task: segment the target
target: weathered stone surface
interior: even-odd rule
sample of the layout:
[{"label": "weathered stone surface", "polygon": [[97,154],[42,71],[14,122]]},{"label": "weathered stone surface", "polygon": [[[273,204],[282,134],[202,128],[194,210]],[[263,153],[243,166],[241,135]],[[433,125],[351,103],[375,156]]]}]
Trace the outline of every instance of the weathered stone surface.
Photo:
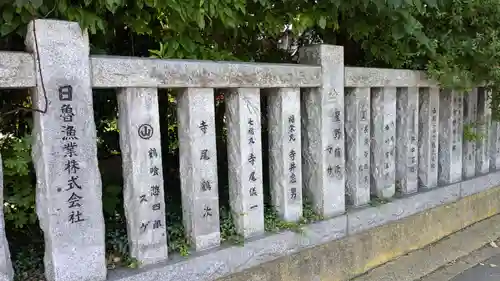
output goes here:
[{"label": "weathered stone surface", "polygon": [[[43,75],[44,87],[42,87],[41,76],[37,75],[37,87],[33,89],[33,107],[41,109],[47,108],[46,113],[34,112],[33,150],[32,152],[37,179],[37,213],[45,240],[45,274],[48,281],[65,281],[70,280],[97,281],[106,279],[105,245],[105,232],[102,208],[102,185],[97,163],[96,132],[94,117],[90,71],[88,34],[80,29],[80,24],[53,20],[34,20],[28,26],[29,32],[26,41],[28,50],[39,54],[41,69],[36,68]],[[47,105],[44,94],[48,101]]]},{"label": "weathered stone surface", "polygon": [[346,197],[349,204],[356,206],[361,206],[369,203],[370,199],[370,122],[371,118],[370,107],[370,88],[350,88],[345,97],[345,118],[346,146],[347,151],[346,160]]},{"label": "weathered stone surface", "polygon": [[[343,48],[338,46],[322,45],[307,47],[300,50],[300,63],[321,65],[322,84],[320,88],[309,89],[303,94],[302,131],[303,140],[302,144],[303,158],[303,177],[305,188],[313,202],[316,212],[326,217],[334,216],[345,212],[345,171],[344,106],[344,61]],[[334,154],[340,149],[340,154]]]},{"label": "weathered stone surface", "polygon": [[496,187],[500,186],[500,172],[494,172],[488,174],[475,177],[466,181],[461,182],[461,196],[464,197],[472,195],[477,193],[482,192],[493,187]]},{"label": "weathered stone surface", "polygon": [[140,272],[133,275],[126,272],[115,271],[110,273],[109,281],[156,281],[160,280],[164,281],[212,281],[232,273],[240,272],[247,269],[275,260],[276,258],[288,256],[293,253],[345,237],[347,233],[347,215],[342,215],[337,217],[321,221],[303,227],[302,232],[285,231],[272,235],[246,242],[243,247],[239,246],[228,247],[217,251],[198,256],[194,256],[179,262],[160,267],[153,268],[149,270]]},{"label": "weathered stone surface", "polygon": [[396,88],[372,88],[371,93],[371,132],[372,138],[371,149],[371,193],[379,198],[389,198],[394,196],[395,192],[395,169],[396,115]]},{"label": "weathered stone surface", "polygon": [[460,198],[461,186],[460,182],[448,186],[420,193],[415,194],[411,196],[400,199],[375,207],[371,207],[358,210],[348,214],[348,233],[351,235],[372,228],[395,221],[432,208],[458,200]]},{"label": "weathered stone surface", "polygon": [[439,149],[438,180],[439,184],[450,184],[461,180],[462,176],[462,157],[463,125],[462,119],[463,107],[462,95],[455,91],[447,90],[441,90],[440,95],[439,124]]},{"label": "weathered stone surface", "polygon": [[489,135],[489,149],[490,165],[490,169],[492,170],[496,170],[500,169],[500,122],[496,121],[492,121],[491,124]]},{"label": "weathered stone surface", "polygon": [[396,189],[403,194],[410,194],[418,191],[418,145],[419,113],[418,109],[419,101],[418,88],[412,87],[408,88],[397,88],[397,111],[396,134]]},{"label": "weathered stone surface", "polygon": [[439,85],[435,81],[430,79],[426,76],[425,72],[419,71],[400,69],[367,68],[365,67],[345,67],[345,87],[435,87]]},{"label": "weathered stone surface", "polygon": [[290,64],[263,64],[232,62],[197,61],[183,60],[166,60],[146,58],[114,57],[99,57],[95,56],[91,58],[92,66],[93,87],[100,88],[134,87],[187,88],[193,87],[220,88],[249,87],[261,88],[272,87],[316,87],[321,85],[321,69],[317,66]]},{"label": "weathered stone surface", "polygon": [[439,88],[421,88],[419,91],[419,129],[418,133],[419,139],[419,171],[418,175],[420,188],[424,189],[428,189],[436,187],[438,183],[438,140],[439,132],[438,128],[439,124]]},{"label": "weathered stone surface", "polygon": [[261,234],[264,232],[264,217],[263,194],[261,129],[260,90],[253,88],[239,88],[231,91],[227,98],[226,109],[226,118],[228,133],[228,155],[230,202],[231,210],[236,226],[237,232],[245,237]]},{"label": "weathered stone surface", "polygon": [[491,113],[490,100],[488,94],[484,88],[478,89],[477,124],[477,131],[479,138],[476,142],[477,147],[476,152],[476,174],[484,174],[489,172],[490,166],[489,144],[489,140],[491,125]]},{"label": "weathered stone surface", "polygon": [[128,88],[119,90],[117,94],[119,114],[120,145],[123,164],[124,192],[124,209],[127,222],[127,231],[131,256],[135,258],[143,265],[155,263],[166,259],[168,254],[163,181],[162,155],[161,150],[161,138],[158,107],[158,94],[156,88]]},{"label": "weathered stone surface", "polygon": [[[476,134],[477,108],[478,97],[477,94],[477,89],[473,89],[472,91],[468,93],[463,96],[464,106],[464,123],[463,125],[468,134]],[[463,139],[463,149],[462,172],[464,178],[469,178],[475,176],[476,168],[476,139]]]},{"label": "weathered stone surface", "polygon": [[[13,271],[9,247],[5,232],[5,225],[3,208],[0,208],[0,281],[9,281],[13,280]],[[3,166],[1,154],[0,155],[0,202],[3,207],[3,196],[4,192],[3,187]]]},{"label": "weathered stone surface", "polygon": [[268,128],[269,133],[270,177],[270,183],[273,205],[280,217],[286,221],[298,221],[302,216],[302,175],[300,113],[300,89],[296,88],[280,88],[282,89],[273,90],[269,93]]},{"label": "weathered stone surface", "polygon": [[218,193],[217,161],[215,123],[215,109],[213,88],[189,88],[181,91],[178,97],[178,118],[180,174],[181,180],[182,199],[183,217],[186,235],[198,251],[214,247],[220,244],[219,202]]},{"label": "weathered stone surface", "polygon": [[[211,281],[258,266],[255,270],[263,270],[265,264],[283,257],[288,261],[299,253],[299,257],[303,257],[305,252],[314,253],[313,257],[323,257],[323,253],[331,253],[335,255],[335,260],[340,262],[348,258],[353,272],[359,274],[359,258],[367,250],[372,257],[365,264],[372,264],[374,260],[380,262],[380,253],[404,253],[396,249],[400,246],[393,246],[393,241],[386,242],[397,230],[398,242],[407,241],[409,232],[414,240],[423,236],[418,231],[422,230],[428,236],[421,246],[426,245],[436,240],[436,227],[441,237],[481,220],[497,211],[499,194],[498,183],[485,188],[486,193],[462,199],[460,195],[462,189],[473,185],[479,179],[483,179],[491,175],[485,175],[480,177],[419,193],[403,198],[395,199],[387,204],[356,210],[332,219],[305,226],[301,233],[286,231],[246,242],[244,246],[235,246],[196,256],[177,262],[140,271],[111,271],[108,281],[193,281]],[[322,251],[328,242],[341,239],[347,236],[349,240],[341,240],[333,243],[340,245],[335,252],[330,248]],[[384,251],[374,250],[373,245],[380,242],[395,247]],[[331,259],[327,259],[323,261],[330,269],[333,263]],[[407,242],[407,249],[411,250],[416,240]],[[273,280],[277,275],[266,274],[265,280]],[[287,271],[296,267],[289,266],[279,268]],[[359,236],[353,235],[370,229],[374,229]],[[326,269],[324,276],[333,276]],[[346,266],[339,266],[339,270],[345,270]],[[386,226],[375,229],[375,226],[385,225]],[[346,279],[354,276],[343,275]],[[255,280],[245,278],[235,280]],[[357,246],[363,244],[360,251]],[[401,226],[405,226],[404,230],[400,231]],[[499,172],[494,173],[498,178]],[[444,228],[446,234],[441,233]],[[354,249],[358,249],[353,252],[348,252]],[[232,280],[230,277],[223,280]],[[380,238],[382,233],[384,239]]]},{"label": "weathered stone surface", "polygon": [[11,88],[34,87],[36,86],[35,74],[34,69],[35,69],[33,56],[27,53],[13,52],[8,52],[0,51],[0,88]]},{"label": "weathered stone surface", "polygon": [[[91,56],[92,68],[93,86],[97,88],[136,87],[242,87],[317,87],[322,85],[321,79],[321,69],[317,66],[289,64],[261,64],[226,62],[160,60],[139,58]],[[439,85],[434,81],[427,78],[424,72],[418,71],[398,69],[388,69],[357,67],[345,67],[345,87],[436,87]],[[28,66],[29,64],[23,62],[23,67]]]}]

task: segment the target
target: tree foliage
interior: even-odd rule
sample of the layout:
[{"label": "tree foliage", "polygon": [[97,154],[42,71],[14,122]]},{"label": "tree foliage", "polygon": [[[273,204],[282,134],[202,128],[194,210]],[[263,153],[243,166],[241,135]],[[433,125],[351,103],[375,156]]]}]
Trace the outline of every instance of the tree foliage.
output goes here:
[{"label": "tree foliage", "polygon": [[351,64],[427,69],[431,75],[448,86],[469,88],[480,80],[495,80],[497,69],[498,32],[500,23],[496,16],[500,6],[500,0],[356,0],[350,1],[328,0],[181,0],[160,1],[156,0],[81,0],[77,1],[61,0],[14,0],[13,3],[0,4],[0,35],[5,43],[16,37],[13,33],[24,36],[27,23],[34,18],[53,18],[77,21],[92,34],[92,52],[99,53],[146,56],[152,55],[164,58],[214,59],[283,61],[291,59],[287,53],[279,55],[278,43],[287,28],[300,45],[315,42],[323,42],[350,47],[347,53],[355,52],[348,59]]}]

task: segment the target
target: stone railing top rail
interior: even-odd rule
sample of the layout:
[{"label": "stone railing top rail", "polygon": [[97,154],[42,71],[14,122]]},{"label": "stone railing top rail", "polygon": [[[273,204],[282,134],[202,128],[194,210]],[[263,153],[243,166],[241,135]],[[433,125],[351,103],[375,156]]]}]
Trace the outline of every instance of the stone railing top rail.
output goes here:
[{"label": "stone railing top rail", "polygon": [[31,54],[27,53],[17,52],[8,52],[0,51],[0,88],[19,88],[34,87],[36,86],[35,69],[34,60]]},{"label": "stone railing top rail", "polygon": [[[96,88],[115,88],[138,87],[171,88],[195,88],[199,87],[220,88],[248,87],[257,88],[304,87],[316,87],[321,86],[321,67],[317,66],[298,64],[279,64],[215,61],[173,60],[111,56],[91,56],[92,72],[92,85]],[[352,67],[345,67],[345,87],[434,87],[438,84],[427,78],[424,72],[411,70]],[[20,52],[0,52],[0,88],[27,88],[36,86],[34,60],[31,54]]]},{"label": "stone railing top rail", "polygon": [[438,87],[438,83],[432,80],[428,79],[425,73],[421,71],[408,70],[404,69],[390,69],[376,68],[354,67],[345,67],[345,74],[344,83],[345,87]]}]

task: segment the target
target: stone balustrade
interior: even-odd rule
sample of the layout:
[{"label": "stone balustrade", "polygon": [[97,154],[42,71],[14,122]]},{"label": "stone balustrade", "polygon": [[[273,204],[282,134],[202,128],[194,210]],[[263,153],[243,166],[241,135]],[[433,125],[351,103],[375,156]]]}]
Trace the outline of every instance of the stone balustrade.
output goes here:
[{"label": "stone balustrade", "polygon": [[[116,88],[118,97],[120,140],[123,165],[125,214],[131,255],[145,265],[168,261],[167,231],[164,194],[169,191],[163,184],[158,88],[181,88],[177,103],[183,219],[187,238],[197,252],[220,247],[219,196],[218,169],[228,169],[230,205],[238,234],[248,239],[264,234],[263,185],[270,185],[273,206],[284,221],[295,222],[302,217],[303,195],[311,197],[315,211],[326,219],[339,217],[351,208],[357,209],[366,205],[374,198],[387,199],[414,194],[448,185],[496,170],[500,164],[500,125],[492,121],[486,90],[479,88],[465,94],[443,89],[419,71],[345,67],[343,47],[320,45],[303,48],[300,53],[300,65],[169,60],[141,58],[89,56],[89,40],[76,23],[51,20],[35,20],[30,25],[26,42],[28,53],[0,52],[0,88],[32,88],[34,108],[46,108],[46,112],[34,112],[33,155],[37,178],[37,212],[45,238],[45,268],[48,281],[85,280],[107,280],[101,178],[97,164],[96,133],[91,88]],[[230,88],[226,101],[225,123],[227,130],[228,167],[217,167],[214,88]],[[0,280],[12,280],[12,270],[4,228],[3,215],[0,210],[0,276]],[[269,166],[263,167],[261,110],[266,110],[268,118]],[[464,127],[471,128],[484,137],[472,140],[464,138]],[[264,183],[263,170],[269,170],[270,182]],[[261,108],[261,98],[268,99],[269,108]]]}]

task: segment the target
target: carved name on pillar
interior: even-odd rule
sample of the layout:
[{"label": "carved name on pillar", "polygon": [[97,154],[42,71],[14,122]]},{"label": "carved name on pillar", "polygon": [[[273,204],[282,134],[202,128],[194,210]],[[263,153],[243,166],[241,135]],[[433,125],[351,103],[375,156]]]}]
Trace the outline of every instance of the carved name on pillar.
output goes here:
[{"label": "carved name on pillar", "polygon": [[182,90],[178,97],[178,116],[180,164],[183,216],[186,235],[197,250],[203,250],[215,247],[220,244],[220,232],[217,165],[214,94],[213,88],[190,88]]},{"label": "carved name on pillar", "polygon": [[259,89],[240,88],[231,91],[228,97],[226,107],[226,115],[228,127],[228,153],[229,175],[230,202],[232,214],[235,221],[237,232],[245,237],[248,237],[264,233],[264,219],[262,175],[260,104],[260,94]]},{"label": "carved name on pillar", "polygon": [[50,20],[36,20],[31,22],[28,28],[29,32],[26,41],[28,50],[38,54],[39,64],[35,64],[37,68],[37,87],[32,90],[33,108],[47,108],[46,113],[34,112],[34,144],[32,152],[37,179],[37,213],[45,240],[45,267],[47,281],[88,280],[106,280],[105,243],[105,232],[102,208],[101,176],[98,169],[97,161],[96,130],[95,126],[91,82],[88,34],[81,30],[78,23]]},{"label": "carved name on pillar", "polygon": [[430,189],[436,187],[438,183],[438,148],[439,144],[438,140],[439,130],[438,132],[439,120],[439,88],[421,88],[419,91],[419,159],[419,184],[422,189]]},{"label": "carved name on pillar", "polygon": [[462,174],[462,158],[463,124],[462,120],[463,106],[462,95],[454,91],[448,90],[442,90],[440,94],[439,125],[439,181],[440,184],[450,184],[461,180]]},{"label": "carved name on pillar", "polygon": [[326,217],[334,216],[345,212],[345,164],[344,111],[344,56],[342,47],[326,45],[318,45],[300,49],[300,63],[321,65],[323,81],[321,88],[307,89],[303,95],[302,106],[304,110],[302,115],[303,157],[303,171],[305,189],[312,199],[316,212]]},{"label": "carved name on pillar", "polygon": [[397,133],[396,162],[396,180],[397,184],[396,188],[403,194],[410,194],[418,191],[418,124],[419,120],[418,111],[418,89],[414,87],[408,88],[398,88],[397,97],[397,123],[396,128]]},{"label": "carved name on pillar", "polygon": [[167,231],[165,217],[165,208],[161,146],[158,106],[158,94],[156,88],[128,88],[119,90],[118,96],[120,143],[123,165],[124,191],[124,206],[127,223],[128,236],[130,243],[130,255],[136,259],[143,265],[155,263],[166,259],[168,255],[167,238]]},{"label": "carved name on pillar", "polygon": [[371,107],[372,121],[371,129],[372,139],[372,165],[371,169],[372,183],[371,188],[372,194],[380,198],[390,198],[394,196],[395,192],[395,169],[396,115],[396,88],[387,87],[385,88],[372,88],[372,100]]},{"label": "carved name on pillar", "polygon": [[273,201],[273,205],[280,217],[286,221],[298,221],[302,216],[302,171],[301,150],[300,113],[300,89],[288,88],[273,90],[269,93],[269,141],[271,193]]},{"label": "carved name on pillar", "polygon": [[346,166],[347,178],[346,176],[347,198],[350,204],[357,206],[361,206],[369,203],[370,199],[370,121],[371,117],[370,110],[370,88],[354,88],[349,90],[345,98],[345,112],[346,120],[345,124],[346,132],[346,147],[347,151]]},{"label": "carved name on pillar", "polygon": [[479,138],[476,141],[476,174],[484,174],[489,172],[490,166],[490,157],[489,140],[491,125],[491,114],[490,99],[487,91],[483,88],[478,89],[477,124],[477,130]]},{"label": "carved name on pillar", "polygon": [[[463,96],[464,106],[464,125],[467,130],[467,134],[476,135],[477,125],[477,101],[478,103],[477,88],[468,93]],[[462,169],[464,178],[469,178],[475,176],[476,168],[476,139],[472,138],[473,139],[463,139],[463,159],[462,161],[463,165]],[[455,128],[453,128],[453,135],[456,136],[455,130],[458,130]],[[457,97],[458,99],[462,99],[462,97]]]}]

